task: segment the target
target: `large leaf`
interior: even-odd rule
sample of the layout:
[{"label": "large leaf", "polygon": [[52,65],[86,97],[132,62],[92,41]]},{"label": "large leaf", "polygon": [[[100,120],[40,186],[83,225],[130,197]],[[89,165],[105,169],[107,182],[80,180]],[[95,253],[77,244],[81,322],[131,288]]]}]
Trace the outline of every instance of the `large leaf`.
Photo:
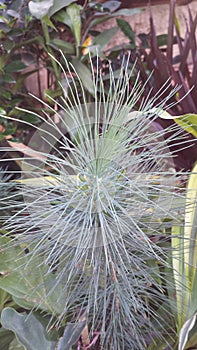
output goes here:
[{"label": "large leaf", "polygon": [[5,308],[2,312],[1,320],[4,328],[13,331],[21,344],[25,346],[26,350],[55,350],[56,342],[46,339],[45,335],[45,331],[43,326],[32,313],[28,315],[26,314],[21,314],[16,311],[12,308]]},{"label": "large leaf", "polygon": [[184,238],[185,264],[186,276],[189,280],[188,285],[192,286],[194,281],[197,265],[197,163],[193,169],[188,182],[187,189],[186,206],[185,221]]},{"label": "large leaf", "polygon": [[180,125],[183,129],[195,136],[197,139],[197,114],[187,114],[185,115],[184,115],[174,119],[176,123]]},{"label": "large leaf", "polygon": [[125,8],[121,9],[117,11],[110,15],[113,17],[122,16],[131,16],[135,14],[139,13],[144,10],[142,8],[138,8],[132,9]]},{"label": "large leaf", "polygon": [[72,59],[72,63],[77,73],[83,84],[85,88],[88,91],[92,94],[94,94],[94,86],[91,73],[90,71],[85,64],[83,64],[80,60],[73,58]]},{"label": "large leaf", "polygon": [[117,19],[117,23],[122,32],[124,33],[126,37],[128,37],[131,43],[135,45],[135,34],[133,30],[128,22],[122,19]]},{"label": "large leaf", "polygon": [[70,347],[75,344],[78,340],[86,324],[86,320],[78,323],[68,323],[66,327],[63,335],[58,343],[58,345],[57,350],[70,350]]},{"label": "large leaf", "polygon": [[109,42],[117,32],[119,28],[115,27],[106,30],[102,32],[97,36],[95,37],[93,41],[93,45],[97,45],[98,46],[100,51],[102,51],[104,48]]},{"label": "large leaf", "polygon": [[90,22],[89,29],[103,22],[105,22],[109,20],[114,17],[121,16],[131,16],[138,13],[142,11],[142,9],[128,9],[124,8],[126,9],[121,9],[115,12],[110,14],[111,15],[107,15],[97,18],[95,18]]},{"label": "large leaf", "polygon": [[0,349],[3,350],[8,350],[10,349],[10,345],[15,337],[13,333],[10,331],[6,329],[1,328],[0,331]]},{"label": "large leaf", "polygon": [[105,1],[103,5],[103,10],[105,11],[106,9],[110,11],[110,12],[114,12],[116,10],[120,7],[121,3],[120,1],[112,0],[108,0],[110,1]]},{"label": "large leaf", "polygon": [[14,245],[5,250],[3,245],[10,244],[9,240],[4,237],[0,237],[1,248],[0,261],[1,270],[0,281],[0,287],[12,295],[15,302],[19,305],[26,308],[38,307],[51,313],[60,314],[64,308],[66,295],[65,297],[63,285],[57,284],[55,274],[48,274],[48,267],[43,264],[41,260],[36,257],[30,259],[29,261],[28,255],[23,252],[22,248]]},{"label": "large leaf", "polygon": [[74,46],[70,43],[60,39],[56,38],[55,38],[53,39],[52,39],[50,43],[49,44],[49,45],[58,50],[61,50],[63,53],[68,54],[74,54],[75,52]]},{"label": "large leaf", "polygon": [[[186,131],[189,133],[190,133],[196,137],[197,137],[197,114],[186,114],[177,116],[173,116],[168,113],[167,111],[161,110],[160,111],[158,115],[160,118],[165,119],[173,120],[178,124]],[[154,109],[156,113],[156,109],[153,108],[153,109],[148,112],[150,112],[154,113]]]},{"label": "large leaf", "polygon": [[77,46],[81,45],[80,44],[81,36],[81,21],[80,10],[80,6],[76,4],[71,4],[67,9],[67,13],[70,19],[71,23],[71,29],[74,35],[76,42]]},{"label": "large leaf", "polygon": [[54,3],[54,5],[50,8],[49,13],[48,12],[49,17],[53,15],[54,14],[67,6],[68,6],[74,2],[76,2],[76,0],[55,0]]},{"label": "large leaf", "polygon": [[[10,343],[9,350],[25,350],[24,346],[18,342],[17,338],[15,336],[15,339]],[[12,334],[14,333],[12,332],[11,332]]]},{"label": "large leaf", "polygon": [[65,10],[62,10],[60,11],[53,16],[53,20],[54,18],[55,20],[65,24],[66,25],[70,28],[71,28],[71,20],[68,14]]},{"label": "large leaf", "polygon": [[44,16],[48,15],[50,9],[53,5],[54,4],[54,0],[42,0],[38,2],[32,1],[31,0],[28,4],[30,13],[35,17],[38,19],[42,19]]},{"label": "large leaf", "polygon": [[181,228],[176,226],[172,228],[172,246],[173,250],[172,257],[173,268],[175,284],[177,305],[177,314],[179,327],[183,325],[186,319],[187,319],[193,315],[197,307],[197,296],[196,292],[197,288],[197,164],[196,164],[189,178],[187,186],[187,191],[185,209],[185,225]]},{"label": "large leaf", "polygon": [[19,60],[14,60],[6,66],[5,71],[5,72],[10,73],[15,72],[19,72],[25,69],[26,68],[28,67],[21,61]]}]

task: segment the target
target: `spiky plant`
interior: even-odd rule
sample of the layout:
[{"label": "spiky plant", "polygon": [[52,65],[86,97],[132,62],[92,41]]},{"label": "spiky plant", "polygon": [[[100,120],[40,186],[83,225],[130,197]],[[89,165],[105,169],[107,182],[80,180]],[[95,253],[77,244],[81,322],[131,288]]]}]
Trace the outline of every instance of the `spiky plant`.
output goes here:
[{"label": "spiky plant", "polygon": [[[45,113],[44,117],[39,116],[43,122],[36,130],[29,144],[32,154],[23,158],[22,167],[22,179],[16,183],[23,197],[23,201],[17,201],[17,209],[9,219],[6,228],[13,239],[11,246],[25,244],[29,266],[35,257],[47,268],[46,279],[50,274],[56,277],[55,283],[47,293],[52,294],[55,289],[61,287],[65,300],[61,313],[55,315],[59,326],[66,320],[78,323],[85,319],[88,327],[88,333],[90,340],[97,331],[97,349],[118,350],[145,349],[149,343],[159,335],[167,344],[169,340],[163,335],[168,332],[168,321],[159,316],[164,312],[169,316],[171,305],[167,307],[167,291],[170,286],[170,280],[164,272],[168,267],[168,251],[170,247],[170,237],[167,230],[173,220],[178,225],[180,221],[179,204],[174,204],[174,199],[183,195],[178,191],[173,162],[173,156],[169,151],[165,136],[168,131],[156,127],[156,119],[161,113],[167,99],[153,108],[160,92],[151,100],[148,96],[136,111],[135,107],[141,96],[144,88],[136,81],[130,92],[130,80],[133,72],[128,69],[128,61],[123,61],[119,76],[115,77],[109,65],[110,85],[106,92],[102,71],[92,66],[92,81],[94,93],[90,104],[81,81],[73,67],[65,60],[63,70],[70,92],[66,91],[61,103],[57,102],[59,112],[47,106],[54,116]],[[170,138],[179,141],[180,130],[174,125]]]}]

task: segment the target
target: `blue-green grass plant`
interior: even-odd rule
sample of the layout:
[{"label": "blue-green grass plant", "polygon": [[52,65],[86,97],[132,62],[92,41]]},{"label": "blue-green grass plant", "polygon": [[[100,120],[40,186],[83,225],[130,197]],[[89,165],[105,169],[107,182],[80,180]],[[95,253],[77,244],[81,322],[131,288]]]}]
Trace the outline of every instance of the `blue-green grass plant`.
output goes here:
[{"label": "blue-green grass plant", "polygon": [[[26,247],[29,266],[36,255],[48,270],[47,274],[52,274],[56,277],[54,285],[49,293],[53,293],[59,284],[63,285],[66,301],[61,313],[56,315],[57,325],[62,326],[65,321],[76,322],[86,318],[90,339],[98,332],[98,349],[117,350],[140,350],[148,348],[148,344],[153,341],[157,349],[157,338],[167,345],[174,343],[175,334],[168,324],[173,306],[173,299],[169,303],[167,289],[173,290],[173,284],[165,271],[169,270],[170,240],[169,228],[172,224],[181,225],[180,209],[184,191],[179,189],[179,176],[174,169],[173,156],[169,149],[168,142],[181,143],[181,132],[178,125],[172,126],[166,130],[156,127],[156,120],[162,113],[164,106],[176,91],[176,87],[162,103],[157,104],[162,90],[153,98],[140,99],[145,88],[136,80],[131,90],[131,84],[133,73],[128,60],[124,58],[118,78],[109,64],[109,84],[107,90],[102,72],[90,62],[91,66],[94,95],[88,97],[83,85],[74,68],[65,58],[63,64],[58,63],[64,74],[64,86],[66,81],[68,87],[61,101],[57,101],[55,110],[49,105],[43,103],[50,113],[46,114],[46,108],[40,116],[40,126],[33,126],[36,132],[28,144],[33,153],[22,157],[21,179],[14,183],[24,200],[16,201],[16,209],[7,222],[6,229],[12,238],[10,249],[15,245]],[[169,138],[166,142],[166,136],[170,130]],[[168,82],[162,89],[168,89]],[[28,120],[21,122],[28,125]]]}]

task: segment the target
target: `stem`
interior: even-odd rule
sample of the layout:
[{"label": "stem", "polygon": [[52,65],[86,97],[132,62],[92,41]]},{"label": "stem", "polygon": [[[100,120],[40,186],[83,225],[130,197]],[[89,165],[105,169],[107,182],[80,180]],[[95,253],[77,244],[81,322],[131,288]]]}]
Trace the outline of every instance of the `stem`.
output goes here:
[{"label": "stem", "polygon": [[[44,19],[42,19],[41,22],[44,35],[47,48],[49,53],[53,56],[55,56],[53,51],[51,47],[49,45],[50,41],[50,37],[48,27],[48,25],[46,24]],[[60,79],[59,71],[58,66],[56,62],[56,61],[51,58],[51,63],[53,67],[54,73],[55,76],[57,81],[61,80]]]},{"label": "stem", "polygon": [[[111,274],[112,282],[115,284],[117,284],[117,281],[116,270],[113,262],[112,261],[110,262],[111,268]],[[116,311],[120,312],[119,311],[119,303],[120,305],[119,298],[117,293],[116,291],[115,302],[115,307]]]}]

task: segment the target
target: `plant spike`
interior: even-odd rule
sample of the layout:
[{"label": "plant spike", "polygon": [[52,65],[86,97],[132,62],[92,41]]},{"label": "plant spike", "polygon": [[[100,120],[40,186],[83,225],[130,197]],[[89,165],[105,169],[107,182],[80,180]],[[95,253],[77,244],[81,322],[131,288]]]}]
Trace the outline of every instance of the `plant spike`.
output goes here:
[{"label": "plant spike", "polygon": [[[175,136],[170,136],[171,141],[175,138],[179,144],[181,131],[177,125],[164,130],[156,128],[156,119],[168,101],[168,97],[160,104],[154,105],[154,99],[140,102],[144,87],[135,81],[131,90],[129,86],[133,74],[128,60],[123,61],[118,80],[109,65],[109,87],[107,97],[102,72],[91,61],[92,77],[95,95],[91,102],[87,102],[86,94],[81,81],[74,68],[64,57],[63,67],[71,98],[65,90],[61,105],[58,101],[59,113],[43,102],[58,118],[58,123],[49,115],[41,118],[42,124],[38,127],[29,143],[29,147],[35,151],[31,157],[24,157],[22,164],[21,180],[14,182],[22,199],[7,205],[13,208],[16,203],[16,211],[10,216],[5,228],[13,238],[9,249],[16,245],[27,247],[28,267],[37,256],[40,265],[47,267],[46,278],[54,274],[57,280],[48,292],[49,297],[58,286],[62,286],[66,301],[61,313],[55,315],[60,327],[65,319],[79,324],[83,314],[87,321],[90,340],[98,332],[99,349],[120,350],[144,350],[149,342],[158,338],[169,343],[162,334],[167,327],[171,304],[166,311],[164,304],[167,300],[167,288],[173,288],[170,279],[164,278],[163,269],[169,268],[168,257],[170,253],[170,235],[165,234],[172,223],[181,224],[180,208],[176,201],[184,196],[178,189],[173,160],[173,154],[169,149],[165,137],[168,132],[173,130]],[[166,319],[161,319],[159,313],[160,308],[167,313]],[[160,97],[158,92],[156,102]]]}]

